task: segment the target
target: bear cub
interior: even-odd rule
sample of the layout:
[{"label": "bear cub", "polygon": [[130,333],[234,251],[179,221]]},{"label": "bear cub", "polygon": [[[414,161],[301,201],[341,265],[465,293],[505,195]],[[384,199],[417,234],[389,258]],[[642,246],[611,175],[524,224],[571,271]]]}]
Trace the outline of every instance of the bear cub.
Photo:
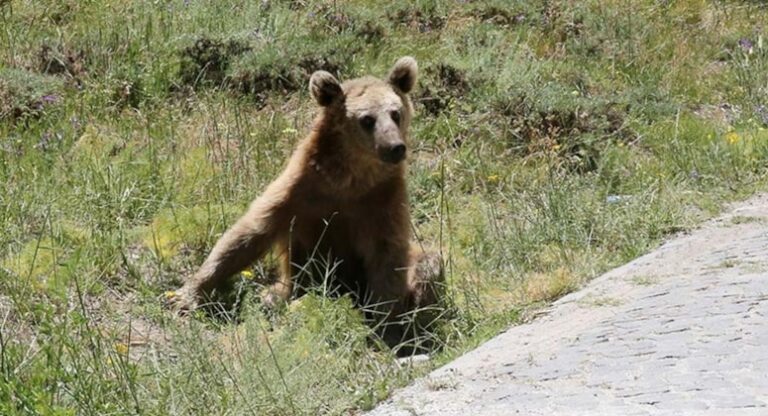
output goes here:
[{"label": "bear cub", "polygon": [[180,310],[193,310],[208,294],[270,250],[275,249],[280,261],[280,275],[266,292],[262,301],[268,306],[275,306],[301,294],[304,288],[323,283],[324,273],[317,271],[318,258],[334,266],[332,285],[342,294],[351,294],[359,306],[382,318],[384,341],[391,345],[402,341],[406,331],[398,320],[411,312],[436,305],[443,278],[441,258],[436,254],[427,252],[411,241],[411,223],[406,185],[406,165],[413,108],[409,95],[417,81],[417,63],[412,57],[403,57],[396,62],[385,80],[369,76],[340,82],[329,72],[317,71],[310,77],[309,90],[320,108],[309,135],[299,143],[283,171],[250,206],[248,210],[218,241],[198,271],[187,279],[173,301]]}]

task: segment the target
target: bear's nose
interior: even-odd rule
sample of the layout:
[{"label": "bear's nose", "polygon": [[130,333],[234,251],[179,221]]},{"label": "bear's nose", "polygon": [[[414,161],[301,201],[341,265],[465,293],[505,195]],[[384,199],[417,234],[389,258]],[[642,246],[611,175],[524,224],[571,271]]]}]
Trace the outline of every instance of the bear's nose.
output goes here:
[{"label": "bear's nose", "polygon": [[391,147],[389,151],[389,161],[392,163],[398,163],[404,159],[406,152],[406,146],[403,144],[398,144]]}]

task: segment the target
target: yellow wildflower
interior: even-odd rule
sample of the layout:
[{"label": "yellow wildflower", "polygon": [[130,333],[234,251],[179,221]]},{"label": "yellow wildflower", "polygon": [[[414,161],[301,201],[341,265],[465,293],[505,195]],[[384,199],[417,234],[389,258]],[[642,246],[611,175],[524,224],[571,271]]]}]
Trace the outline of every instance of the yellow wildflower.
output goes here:
[{"label": "yellow wildflower", "polygon": [[248,270],[244,270],[239,274],[246,279],[253,279],[254,275],[252,271]]},{"label": "yellow wildflower", "polygon": [[129,348],[127,344],[120,342],[116,343],[115,342],[114,348],[117,354],[122,355],[124,356],[128,354]]},{"label": "yellow wildflower", "polygon": [[497,183],[499,180],[499,176],[497,175],[490,175],[487,177],[487,181],[491,183]]},{"label": "yellow wildflower", "polygon": [[740,140],[740,136],[735,132],[728,132],[725,137],[727,142],[732,145],[738,143]]},{"label": "yellow wildflower", "polygon": [[174,299],[177,295],[175,291],[171,290],[167,291],[164,294],[165,299],[168,300]]}]

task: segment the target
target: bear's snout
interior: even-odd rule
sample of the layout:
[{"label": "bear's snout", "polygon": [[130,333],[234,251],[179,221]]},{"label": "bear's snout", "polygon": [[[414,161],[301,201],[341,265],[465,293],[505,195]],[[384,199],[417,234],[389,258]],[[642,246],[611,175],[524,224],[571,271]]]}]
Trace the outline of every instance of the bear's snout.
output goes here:
[{"label": "bear's snout", "polygon": [[397,143],[388,146],[380,150],[384,150],[380,154],[380,158],[384,161],[390,163],[395,164],[399,163],[405,159],[406,153],[406,147],[404,143]]}]

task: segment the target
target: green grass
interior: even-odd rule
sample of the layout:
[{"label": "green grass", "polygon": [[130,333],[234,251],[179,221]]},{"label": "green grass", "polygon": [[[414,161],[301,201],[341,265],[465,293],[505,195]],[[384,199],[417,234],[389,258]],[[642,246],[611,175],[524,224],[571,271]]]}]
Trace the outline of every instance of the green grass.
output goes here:
[{"label": "green grass", "polygon": [[758,2],[685,0],[673,1],[428,1],[384,3],[304,1],[0,1],[0,263],[0,415],[203,414],[344,414],[369,407],[429,368],[400,366],[391,352],[372,341],[370,329],[348,299],[328,299],[317,289],[275,316],[265,316],[257,305],[260,278],[270,274],[270,258],[233,280],[234,310],[182,320],[163,308],[164,296],[197,268],[220,234],[279,171],[295,144],[306,133],[315,109],[305,86],[312,71],[323,68],[345,78],[371,73],[382,76],[400,55],[415,55],[421,68],[409,182],[414,226],[419,238],[440,250],[446,259],[450,313],[433,335],[441,348],[430,365],[445,362],[519,320],[522,312],[577,289],[591,278],[652,249],[669,234],[692,226],[718,212],[725,203],[764,189],[768,157],[768,46],[760,34],[768,13]]}]

